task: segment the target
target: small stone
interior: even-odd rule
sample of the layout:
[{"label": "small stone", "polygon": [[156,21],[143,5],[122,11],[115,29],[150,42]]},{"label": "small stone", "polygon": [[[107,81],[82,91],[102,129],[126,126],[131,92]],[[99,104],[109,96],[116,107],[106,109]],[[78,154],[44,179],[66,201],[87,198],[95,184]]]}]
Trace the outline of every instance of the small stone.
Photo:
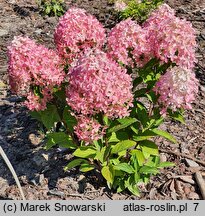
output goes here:
[{"label": "small stone", "polygon": [[160,156],[160,162],[166,162],[167,160],[167,158],[165,154],[163,153],[161,153]]},{"label": "small stone", "polygon": [[30,135],[29,133],[29,138],[30,142],[34,145],[38,145],[42,142],[42,138],[37,136],[38,135],[36,135],[32,133]]},{"label": "small stone", "polygon": [[38,29],[35,31],[33,31],[37,34],[41,34],[42,33],[42,29]]},{"label": "small stone", "polygon": [[191,167],[199,167],[199,165],[194,161],[186,158],[185,160],[188,166]]},{"label": "small stone", "polygon": [[40,174],[39,177],[39,184],[42,185],[43,184],[44,180],[45,179],[44,174]]},{"label": "small stone", "polygon": [[4,29],[0,29],[0,37],[7,35],[9,32],[8,31]]},{"label": "small stone", "polygon": [[43,153],[42,155],[45,159],[47,162],[49,160],[49,156],[50,155],[46,154]]},{"label": "small stone", "polygon": [[187,194],[189,194],[191,192],[190,187],[185,187],[184,189],[184,193]]}]

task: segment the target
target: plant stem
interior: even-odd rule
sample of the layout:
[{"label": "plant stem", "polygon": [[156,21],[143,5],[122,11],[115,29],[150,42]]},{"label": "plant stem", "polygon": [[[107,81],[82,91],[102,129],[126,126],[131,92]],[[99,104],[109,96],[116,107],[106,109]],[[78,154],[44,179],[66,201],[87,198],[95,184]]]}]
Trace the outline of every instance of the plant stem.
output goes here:
[{"label": "plant stem", "polygon": [[15,171],[13,167],[5,153],[1,146],[0,147],[0,154],[4,160],[6,164],[11,172],[15,180],[18,187],[23,200],[26,200],[24,194],[20,183],[17,176]]},{"label": "plant stem", "polygon": [[150,117],[152,115],[153,107],[154,107],[152,103],[150,103],[149,111],[148,116]]}]

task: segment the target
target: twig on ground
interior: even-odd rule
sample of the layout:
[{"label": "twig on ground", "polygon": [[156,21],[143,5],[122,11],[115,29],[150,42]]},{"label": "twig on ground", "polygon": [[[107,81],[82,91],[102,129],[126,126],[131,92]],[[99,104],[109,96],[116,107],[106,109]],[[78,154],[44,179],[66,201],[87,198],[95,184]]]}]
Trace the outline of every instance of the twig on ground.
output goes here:
[{"label": "twig on ground", "polygon": [[194,161],[204,166],[205,166],[205,161],[199,160],[189,155],[182,153],[174,152],[170,150],[161,149],[158,151],[165,153],[176,155],[176,156],[186,158]]},{"label": "twig on ground", "polygon": [[83,198],[83,195],[79,194],[68,194],[68,196],[78,197]]},{"label": "twig on ground", "polygon": [[26,200],[21,186],[15,171],[13,167],[5,153],[2,147],[0,145],[0,154],[8,167],[12,174],[15,180],[18,187],[23,200]]},{"label": "twig on ground", "polygon": [[201,192],[201,194],[203,198],[204,201],[205,199],[205,183],[202,176],[200,172],[196,172],[195,174],[195,178]]}]

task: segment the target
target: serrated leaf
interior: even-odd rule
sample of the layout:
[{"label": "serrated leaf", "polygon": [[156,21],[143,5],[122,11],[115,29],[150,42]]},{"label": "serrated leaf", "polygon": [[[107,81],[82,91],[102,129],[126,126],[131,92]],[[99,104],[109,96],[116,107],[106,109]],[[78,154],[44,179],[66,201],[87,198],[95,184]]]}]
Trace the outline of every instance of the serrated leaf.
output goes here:
[{"label": "serrated leaf", "polygon": [[154,136],[155,136],[157,135],[153,132],[149,130],[144,131],[146,132],[140,133],[138,135],[134,135],[133,138],[134,140],[138,142],[139,141],[141,141],[149,139],[153,137]]},{"label": "serrated leaf", "polygon": [[107,181],[109,184],[112,184],[114,180],[114,171],[111,165],[107,166],[104,166],[101,171],[101,172],[103,176]]},{"label": "serrated leaf", "polygon": [[52,128],[53,127],[55,122],[61,121],[61,120],[56,107],[55,105],[48,105],[47,109],[43,111],[41,111],[39,112],[41,116],[41,120],[44,125],[48,130]]},{"label": "serrated leaf", "polygon": [[92,170],[96,167],[94,165],[88,164],[81,164],[80,169],[81,172],[87,172]]},{"label": "serrated leaf", "polygon": [[146,128],[148,121],[149,123],[149,119],[146,108],[141,104],[139,103],[137,103],[137,108],[136,106],[137,110],[136,109],[137,113],[137,116],[144,128],[145,126]]},{"label": "serrated leaf", "polygon": [[73,160],[64,167],[64,169],[65,171],[80,165],[80,164],[84,163],[88,163],[88,161],[84,159],[75,159]]},{"label": "serrated leaf", "polygon": [[119,158],[120,157],[124,157],[126,155],[127,151],[128,150],[124,150],[118,153]]},{"label": "serrated leaf", "polygon": [[136,156],[137,161],[140,167],[141,166],[144,164],[145,160],[145,158],[143,154],[140,150],[134,149],[136,150],[132,150],[131,154]]},{"label": "serrated leaf", "polygon": [[140,168],[139,172],[142,174],[154,174],[155,175],[159,173],[158,169],[154,167],[146,166],[144,166]]},{"label": "serrated leaf", "polygon": [[114,133],[116,132],[111,132],[113,133],[109,136],[111,137],[108,137],[108,143],[115,143],[123,140],[127,140],[129,137],[127,133],[123,131],[117,131],[119,132]]},{"label": "serrated leaf", "polygon": [[131,118],[127,117],[129,118],[119,119],[118,120],[118,121],[120,124],[114,126],[108,129],[108,133],[116,132],[129,126],[136,122],[138,120],[135,118]]},{"label": "serrated leaf", "polygon": [[51,133],[47,135],[48,140],[47,143],[46,148],[47,150],[51,148],[52,146],[59,145],[60,147],[67,148],[75,149],[76,147],[76,146],[73,142],[72,138],[68,135],[63,132],[53,132],[55,133]]},{"label": "serrated leaf", "polygon": [[155,155],[157,156],[159,155],[158,146],[153,142],[149,140],[144,140],[146,141],[142,141],[139,143],[139,147],[140,146],[145,157],[146,159],[146,155],[145,154],[147,153],[151,155]]},{"label": "serrated leaf", "polygon": [[106,150],[106,146],[104,146],[104,147],[96,152],[96,154],[95,159],[96,159],[100,161],[102,164],[104,162],[104,158]]},{"label": "serrated leaf", "polygon": [[161,130],[159,130],[155,128],[153,129],[151,129],[151,131],[160,136],[161,136],[174,143],[177,143],[176,139],[170,134],[168,132]]},{"label": "serrated leaf", "polygon": [[161,168],[170,167],[175,166],[175,163],[169,162],[160,162],[162,163],[158,163],[160,164],[156,167]]},{"label": "serrated leaf", "polygon": [[95,149],[92,147],[87,146],[84,146],[80,147],[74,151],[73,155],[77,157],[84,158],[94,158],[96,154],[96,149]]},{"label": "serrated leaf", "polygon": [[126,150],[136,145],[136,142],[131,140],[126,140],[122,141],[118,143],[112,148],[111,153],[114,154],[115,154],[122,151]]},{"label": "serrated leaf", "polygon": [[168,109],[169,116],[173,119],[182,123],[183,124],[185,124],[185,120],[182,113],[180,113],[184,111],[179,112],[181,111],[178,111],[174,112]]},{"label": "serrated leaf", "polygon": [[140,194],[138,187],[134,181],[133,176],[130,176],[125,182],[125,186],[130,192],[136,196],[139,196]]},{"label": "serrated leaf", "polygon": [[136,196],[140,196],[140,192],[137,185],[130,185],[127,187],[130,192],[134,195]]},{"label": "serrated leaf", "polygon": [[115,165],[113,168],[116,170],[120,170],[126,172],[130,174],[135,172],[135,171],[132,166],[126,163],[122,163]]}]

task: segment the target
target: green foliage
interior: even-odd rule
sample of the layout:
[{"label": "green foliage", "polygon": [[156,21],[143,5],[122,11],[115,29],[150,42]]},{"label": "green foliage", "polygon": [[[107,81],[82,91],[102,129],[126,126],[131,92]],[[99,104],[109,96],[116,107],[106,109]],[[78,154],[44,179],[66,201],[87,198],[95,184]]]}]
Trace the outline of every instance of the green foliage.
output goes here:
[{"label": "green foliage", "polygon": [[144,22],[149,16],[152,11],[157,8],[160,4],[164,2],[163,0],[143,0],[138,2],[137,0],[125,0],[124,2],[128,5],[126,9],[122,11],[119,12],[119,15],[121,19],[126,19],[130,17],[136,20],[140,23]]},{"label": "green foliage", "polygon": [[72,138],[69,136],[64,132],[55,132],[47,134],[47,140],[48,138],[46,148],[47,150],[56,145],[59,145],[60,147],[74,149],[77,147],[73,142]]},{"label": "green foliage", "polygon": [[65,12],[64,0],[37,0],[37,2],[41,12],[44,14],[42,15],[55,16],[62,16]]}]

